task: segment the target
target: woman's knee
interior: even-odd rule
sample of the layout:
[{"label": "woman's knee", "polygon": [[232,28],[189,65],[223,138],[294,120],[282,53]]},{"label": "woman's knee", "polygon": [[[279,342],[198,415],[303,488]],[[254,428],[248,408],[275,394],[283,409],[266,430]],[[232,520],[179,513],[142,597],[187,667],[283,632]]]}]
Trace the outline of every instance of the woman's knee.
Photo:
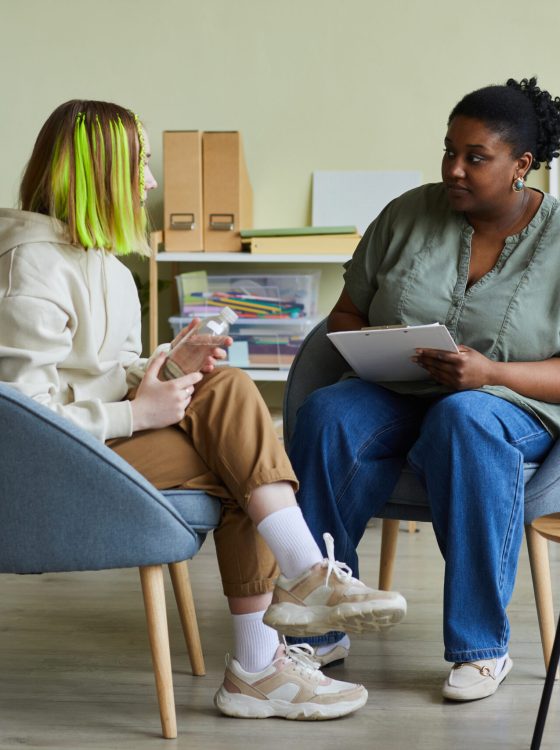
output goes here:
[{"label": "woman's knee", "polygon": [[299,429],[303,428],[307,430],[311,427],[314,429],[323,424],[334,424],[344,417],[345,410],[342,406],[340,395],[340,389],[335,385],[317,389],[308,396],[298,410],[296,427]]},{"label": "woman's knee", "polygon": [[467,435],[472,435],[474,430],[488,427],[497,422],[492,410],[492,403],[495,397],[478,391],[465,391],[452,394],[441,399],[431,406],[424,419],[422,433],[433,438],[443,438],[455,434],[463,432]]}]

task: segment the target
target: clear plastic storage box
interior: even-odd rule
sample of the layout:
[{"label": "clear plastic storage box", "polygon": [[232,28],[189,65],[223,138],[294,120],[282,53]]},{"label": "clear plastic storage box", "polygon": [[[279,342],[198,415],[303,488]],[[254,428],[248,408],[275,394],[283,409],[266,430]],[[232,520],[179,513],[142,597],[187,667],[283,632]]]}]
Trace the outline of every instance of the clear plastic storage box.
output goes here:
[{"label": "clear plastic storage box", "polygon": [[294,320],[316,316],[317,310],[320,271],[295,274],[244,274],[217,276],[208,275],[203,270],[181,274],[176,277],[178,289],[180,314],[184,317],[201,316],[212,314],[219,307],[227,306],[234,310],[241,319]]}]

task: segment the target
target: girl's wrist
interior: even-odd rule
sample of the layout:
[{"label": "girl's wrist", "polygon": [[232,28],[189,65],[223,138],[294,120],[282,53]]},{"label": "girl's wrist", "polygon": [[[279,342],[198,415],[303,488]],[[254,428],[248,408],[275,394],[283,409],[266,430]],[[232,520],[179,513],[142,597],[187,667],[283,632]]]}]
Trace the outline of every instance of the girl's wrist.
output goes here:
[{"label": "girl's wrist", "polygon": [[142,417],[140,412],[139,414],[139,403],[135,398],[130,402],[132,414],[132,424],[133,432],[136,432],[146,428],[145,427],[142,422]]}]

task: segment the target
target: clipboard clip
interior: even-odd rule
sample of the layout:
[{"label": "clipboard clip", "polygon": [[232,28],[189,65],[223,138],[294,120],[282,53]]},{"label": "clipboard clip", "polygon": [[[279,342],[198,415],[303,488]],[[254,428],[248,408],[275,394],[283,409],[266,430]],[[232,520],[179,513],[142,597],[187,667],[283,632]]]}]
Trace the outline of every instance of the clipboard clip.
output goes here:
[{"label": "clipboard clip", "polygon": [[361,330],[364,331],[385,330],[392,329],[405,329],[410,327],[404,324],[394,324],[392,325],[373,326],[367,327],[362,327]]}]

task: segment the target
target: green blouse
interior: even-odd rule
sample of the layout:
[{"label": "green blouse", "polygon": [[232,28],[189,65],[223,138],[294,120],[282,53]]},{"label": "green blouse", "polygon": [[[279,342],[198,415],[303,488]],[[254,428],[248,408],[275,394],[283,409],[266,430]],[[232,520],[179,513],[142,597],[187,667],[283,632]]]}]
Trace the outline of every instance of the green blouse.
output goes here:
[{"label": "green blouse", "polygon": [[[560,220],[559,201],[546,193],[534,218],[519,234],[508,237],[494,268],[468,289],[467,285],[473,230],[463,215],[450,209],[443,184],[426,185],[408,192],[391,202],[366,231],[352,258],[345,266],[345,285],[352,301],[372,325],[444,323],[457,343],[466,345],[497,361],[539,361],[560,355]],[[535,415],[554,437],[560,436],[560,404],[547,403],[522,396],[504,386],[485,386],[480,389],[512,402]],[[422,396],[450,392],[447,388],[430,379],[423,381],[383,383],[385,387],[398,392]]]}]

